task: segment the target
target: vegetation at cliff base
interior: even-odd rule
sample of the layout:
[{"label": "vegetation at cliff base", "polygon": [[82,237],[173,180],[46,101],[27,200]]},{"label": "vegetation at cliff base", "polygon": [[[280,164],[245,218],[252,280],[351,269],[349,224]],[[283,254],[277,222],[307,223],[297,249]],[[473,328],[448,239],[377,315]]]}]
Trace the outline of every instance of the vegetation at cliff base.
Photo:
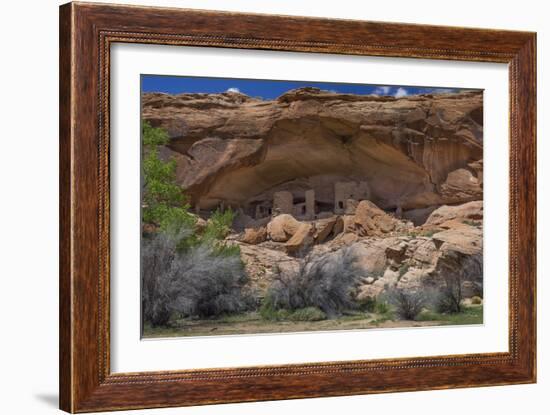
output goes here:
[{"label": "vegetation at cliff base", "polygon": [[145,122],[142,124],[143,144],[143,195],[142,220],[153,227],[153,232],[144,232],[142,243],[142,308],[145,323],[153,327],[164,326],[174,319],[187,316],[198,317],[207,317],[243,311],[249,302],[242,290],[248,279],[241,260],[238,246],[230,246],[223,241],[229,232],[235,213],[229,210],[214,212],[202,228],[197,226],[198,218],[189,211],[190,206],[183,191],[176,181],[176,163],[172,160],[162,160],[159,147],[168,144],[168,133]]}]

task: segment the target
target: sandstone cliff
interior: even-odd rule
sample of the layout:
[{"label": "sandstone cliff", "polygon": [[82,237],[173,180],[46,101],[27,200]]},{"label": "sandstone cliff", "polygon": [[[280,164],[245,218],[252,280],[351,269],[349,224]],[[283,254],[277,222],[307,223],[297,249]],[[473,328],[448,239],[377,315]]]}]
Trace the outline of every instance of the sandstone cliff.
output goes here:
[{"label": "sandstone cliff", "polygon": [[334,203],[334,182],[366,179],[370,189],[370,200],[385,211],[395,209],[420,225],[433,209],[443,204],[455,204],[482,199],[483,108],[481,92],[474,91],[450,94],[408,96],[400,98],[332,93],[312,88],[303,88],[285,93],[276,100],[266,101],[238,93],[169,95],[160,93],[144,94],[142,98],[143,118],[169,132],[170,142],[164,152],[177,160],[177,179],[190,197],[192,205],[211,210],[223,202],[227,206],[243,208],[273,197],[273,193],[286,190],[298,197],[307,189],[314,189],[317,202],[329,210]]}]

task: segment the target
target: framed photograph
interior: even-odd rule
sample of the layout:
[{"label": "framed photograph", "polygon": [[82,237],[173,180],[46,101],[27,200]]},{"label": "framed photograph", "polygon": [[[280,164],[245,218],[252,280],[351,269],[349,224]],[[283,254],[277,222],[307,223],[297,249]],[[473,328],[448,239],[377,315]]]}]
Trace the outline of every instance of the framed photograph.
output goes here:
[{"label": "framed photograph", "polygon": [[536,96],[536,34],[525,32],[96,4],[70,3],[60,7],[60,407],[68,413],[528,383],[536,382],[535,178]]}]

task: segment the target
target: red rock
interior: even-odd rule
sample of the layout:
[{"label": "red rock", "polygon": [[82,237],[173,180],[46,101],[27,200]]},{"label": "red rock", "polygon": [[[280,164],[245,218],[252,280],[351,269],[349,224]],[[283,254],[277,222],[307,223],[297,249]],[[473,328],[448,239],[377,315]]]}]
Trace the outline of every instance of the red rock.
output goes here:
[{"label": "red rock", "polygon": [[185,189],[193,206],[199,204],[202,209],[216,208],[220,200],[229,200],[244,207],[260,193],[269,199],[274,191],[285,190],[285,183],[301,178],[302,185],[310,188],[327,203],[333,202],[329,195],[321,196],[331,175],[368,177],[373,200],[378,200],[381,208],[386,209],[400,204],[404,211],[447,203],[463,203],[481,195],[481,165],[482,155],[482,128],[478,114],[482,111],[483,99],[481,92],[410,96],[401,98],[333,93],[310,87],[287,92],[277,100],[262,100],[235,93],[211,94],[170,94],[148,93],[142,95],[143,119],[168,131],[170,140],[166,151],[177,161],[177,180]]}]

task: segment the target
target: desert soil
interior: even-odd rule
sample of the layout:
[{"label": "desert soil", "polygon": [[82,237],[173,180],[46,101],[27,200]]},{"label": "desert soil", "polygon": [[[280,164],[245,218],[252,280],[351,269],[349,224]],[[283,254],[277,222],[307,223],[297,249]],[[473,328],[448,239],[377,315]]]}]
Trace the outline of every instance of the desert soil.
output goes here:
[{"label": "desert soil", "polygon": [[372,313],[363,315],[345,316],[338,319],[333,319],[318,321],[265,321],[255,312],[225,318],[209,320],[180,320],[178,327],[162,328],[144,327],[143,338],[183,337],[198,336],[275,333],[319,331],[369,329],[384,328],[407,328],[450,325],[471,324],[483,324],[481,307],[479,311],[460,319],[443,318],[439,320],[419,321],[394,320],[388,319],[383,316]]}]

